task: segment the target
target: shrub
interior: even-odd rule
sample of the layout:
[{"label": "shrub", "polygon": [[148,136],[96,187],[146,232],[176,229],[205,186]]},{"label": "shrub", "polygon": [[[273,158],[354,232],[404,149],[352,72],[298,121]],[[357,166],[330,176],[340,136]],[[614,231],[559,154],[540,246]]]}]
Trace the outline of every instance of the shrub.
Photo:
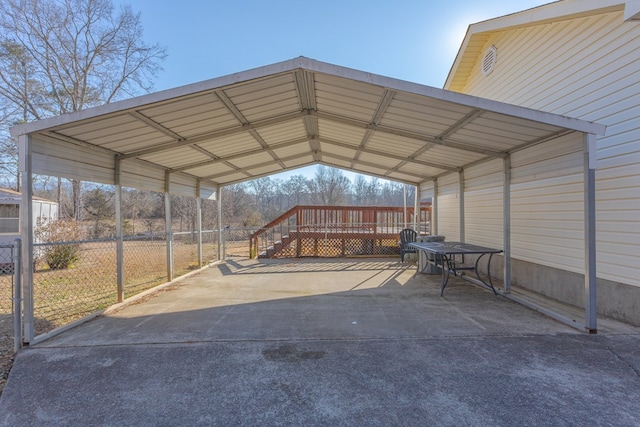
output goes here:
[{"label": "shrub", "polygon": [[76,242],[81,238],[81,231],[77,223],[73,221],[58,220],[46,223],[36,230],[36,236],[38,241],[52,244],[44,246],[40,254],[51,270],[68,269],[79,259],[80,249],[80,243]]}]

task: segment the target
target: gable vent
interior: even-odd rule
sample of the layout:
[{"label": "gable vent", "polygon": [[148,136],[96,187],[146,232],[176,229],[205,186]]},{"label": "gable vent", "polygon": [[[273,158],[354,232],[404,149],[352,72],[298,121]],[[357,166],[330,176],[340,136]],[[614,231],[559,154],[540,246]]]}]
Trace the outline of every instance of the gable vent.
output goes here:
[{"label": "gable vent", "polygon": [[484,55],[482,62],[482,74],[486,75],[490,74],[493,70],[496,62],[497,56],[497,48],[492,45],[487,50]]}]

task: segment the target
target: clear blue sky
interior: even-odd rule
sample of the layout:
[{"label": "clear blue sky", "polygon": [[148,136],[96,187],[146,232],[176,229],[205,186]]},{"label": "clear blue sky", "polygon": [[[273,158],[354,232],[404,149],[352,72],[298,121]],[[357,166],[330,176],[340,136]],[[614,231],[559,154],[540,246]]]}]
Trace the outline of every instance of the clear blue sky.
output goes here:
[{"label": "clear blue sky", "polygon": [[334,0],[315,1],[294,0],[115,0],[116,4],[129,3],[135,12],[140,12],[144,30],[144,39],[149,43],[157,42],[166,47],[168,56],[155,83],[155,90],[167,89],[302,56],[342,66],[441,88],[444,83],[469,24],[520,11],[551,2],[547,0]]}]

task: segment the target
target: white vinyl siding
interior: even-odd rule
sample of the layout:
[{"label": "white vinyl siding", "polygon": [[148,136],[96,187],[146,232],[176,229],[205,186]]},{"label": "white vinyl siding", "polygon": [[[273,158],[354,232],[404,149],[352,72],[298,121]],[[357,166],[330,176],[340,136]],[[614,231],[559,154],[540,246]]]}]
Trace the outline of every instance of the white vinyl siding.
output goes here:
[{"label": "white vinyl siding", "polygon": [[[532,147],[512,154],[511,159],[512,172],[511,191],[511,235],[512,257],[579,273],[584,273],[584,177],[581,168],[569,167],[583,157],[581,137],[575,137],[562,139],[561,143],[554,141]],[[550,172],[550,166],[558,161],[566,162],[568,166],[562,174]]]},{"label": "white vinyl siding", "polygon": [[[463,92],[475,95],[563,115],[606,124],[606,135],[598,138],[598,168],[596,174],[597,227],[597,277],[640,287],[640,163],[640,42],[640,22],[624,22],[622,11],[564,20],[559,19],[552,23],[498,31],[488,35],[484,50],[491,45],[496,45],[498,61],[491,75],[482,75],[479,57]],[[567,168],[578,169],[577,157],[575,163],[567,163]],[[521,250],[518,254],[527,255]]]},{"label": "white vinyl siding", "polygon": [[502,159],[497,159],[465,169],[464,173],[465,183],[465,242],[497,248],[503,248],[503,198],[504,168]]},{"label": "white vinyl siding", "polygon": [[451,173],[438,179],[437,183],[438,205],[437,219],[438,235],[443,235],[447,241],[460,241],[460,212],[459,175],[456,173]]}]

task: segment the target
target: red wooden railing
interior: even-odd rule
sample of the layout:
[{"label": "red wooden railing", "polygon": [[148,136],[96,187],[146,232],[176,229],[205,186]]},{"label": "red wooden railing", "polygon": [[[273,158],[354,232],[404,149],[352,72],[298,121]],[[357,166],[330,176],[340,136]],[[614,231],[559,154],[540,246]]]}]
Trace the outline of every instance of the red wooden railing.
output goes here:
[{"label": "red wooden railing", "polygon": [[[295,206],[252,234],[250,238],[250,257],[289,257],[312,256],[318,257],[356,255],[377,255],[397,253],[397,245],[398,233],[405,227],[413,227],[414,207],[406,207],[406,220],[404,207],[320,206]],[[420,234],[428,234],[431,217],[431,204],[424,204],[420,209],[420,216],[417,222]]]}]

